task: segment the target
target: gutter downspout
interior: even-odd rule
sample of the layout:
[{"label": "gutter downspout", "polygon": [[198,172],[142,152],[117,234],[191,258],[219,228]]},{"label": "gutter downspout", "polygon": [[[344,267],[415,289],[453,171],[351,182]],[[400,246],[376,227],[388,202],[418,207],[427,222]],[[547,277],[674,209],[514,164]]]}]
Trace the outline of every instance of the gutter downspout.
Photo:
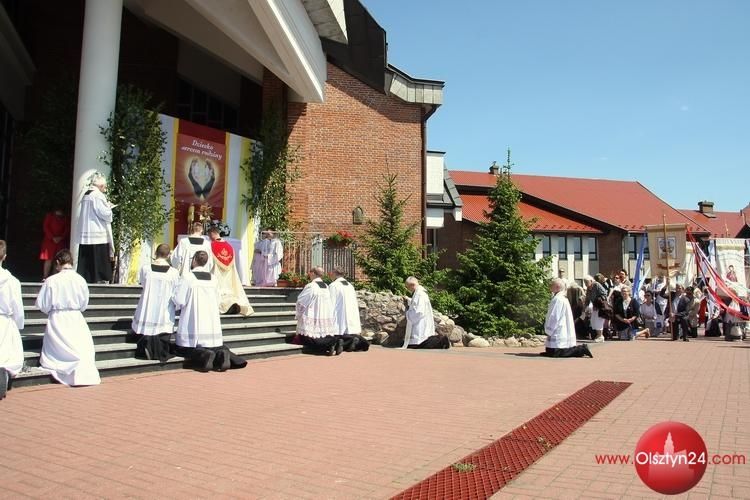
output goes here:
[{"label": "gutter downspout", "polygon": [[426,122],[430,114],[426,112],[424,107],[422,107],[421,134],[422,143],[421,160],[422,163],[421,168],[421,242],[423,249],[423,256],[426,256],[424,250],[427,244],[426,223],[426,163],[427,141],[427,133]]}]

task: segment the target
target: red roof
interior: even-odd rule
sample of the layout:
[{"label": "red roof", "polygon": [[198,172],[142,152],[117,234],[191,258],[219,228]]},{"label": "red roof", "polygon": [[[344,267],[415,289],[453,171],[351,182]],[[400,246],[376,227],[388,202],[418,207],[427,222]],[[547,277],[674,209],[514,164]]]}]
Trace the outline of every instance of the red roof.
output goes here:
[{"label": "red roof", "polygon": [[679,210],[684,214],[694,220],[703,227],[711,232],[711,237],[718,238],[733,238],[737,237],[750,220],[750,208],[746,208],[741,211],[735,212],[712,212],[716,216],[711,218],[696,210]]},{"label": "red roof", "polygon": [[[519,211],[524,219],[536,219],[531,228],[532,232],[552,232],[601,234],[601,231],[591,226],[529,204],[524,202],[519,202]],[[472,222],[478,223],[486,221],[484,213],[489,211],[489,200],[487,196],[482,194],[466,194],[461,196],[463,203],[463,218]]]},{"label": "red roof", "polygon": [[[629,232],[642,231],[646,225],[662,224],[664,213],[667,223],[687,223],[692,232],[701,233],[709,232],[694,220],[666,203],[639,182],[627,181],[512,174],[513,181],[526,198],[535,198]],[[463,200],[466,187],[490,188],[495,186],[497,177],[489,173],[450,170],[450,174],[456,185]]]}]

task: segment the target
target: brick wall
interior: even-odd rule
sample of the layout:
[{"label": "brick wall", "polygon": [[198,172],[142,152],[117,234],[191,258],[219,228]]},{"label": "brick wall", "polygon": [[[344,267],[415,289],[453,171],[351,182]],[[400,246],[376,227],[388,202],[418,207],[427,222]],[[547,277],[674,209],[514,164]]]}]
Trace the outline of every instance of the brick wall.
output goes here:
[{"label": "brick wall", "polygon": [[446,213],[444,217],[444,227],[438,230],[437,243],[437,248],[442,251],[439,258],[438,267],[454,269],[458,267],[457,253],[463,252],[467,249],[469,241],[475,236],[478,225],[463,219],[462,223],[456,221],[451,213]]},{"label": "brick wall", "polygon": [[[406,222],[419,222],[422,217],[423,196],[422,191],[422,108],[380,93],[329,63],[325,102],[308,104],[290,102],[287,106],[291,145],[299,146],[300,159],[296,165],[299,176],[290,189],[292,197],[292,219],[301,223],[305,231],[317,231],[328,234],[342,229],[360,235],[365,226],[352,224],[352,209],[362,206],[366,218],[376,218],[378,214],[375,198],[377,187],[387,172],[397,173],[401,197],[410,196],[405,212]],[[272,87],[267,98],[275,91]]]}]

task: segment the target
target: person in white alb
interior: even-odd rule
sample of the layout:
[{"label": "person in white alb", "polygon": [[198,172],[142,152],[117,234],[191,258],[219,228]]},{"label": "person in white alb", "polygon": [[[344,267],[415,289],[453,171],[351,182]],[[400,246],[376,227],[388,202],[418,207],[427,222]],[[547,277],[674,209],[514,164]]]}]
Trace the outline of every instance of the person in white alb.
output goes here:
[{"label": "person in white alb", "polygon": [[208,270],[209,253],[199,249],[193,256],[191,266],[192,271],[182,277],[174,295],[175,306],[181,311],[175,338],[176,354],[184,357],[197,371],[206,372],[211,370],[224,371],[230,369],[243,368],[247,365],[247,361],[233,353],[224,345],[219,310],[219,293],[215,279]]},{"label": "person in white alb", "polygon": [[8,271],[2,267],[7,255],[7,246],[5,241],[0,240],[0,400],[4,399],[11,379],[19,373],[23,367],[24,358],[22,342],[19,330],[24,328],[24,313],[20,282]]},{"label": "person in white alb", "polygon": [[[173,251],[171,257],[171,261],[172,267],[176,268],[181,276],[185,276],[191,272],[191,266],[193,257],[197,251],[202,250],[211,256],[211,244],[203,235],[204,228],[200,222],[193,222],[190,228],[190,234],[180,240],[177,246]],[[211,258],[206,265],[208,272],[212,272],[213,262]]]},{"label": "person in white alb", "polygon": [[369,342],[361,336],[361,325],[359,309],[359,303],[355,289],[351,282],[345,279],[343,270],[340,268],[334,268],[333,272],[334,280],[327,286],[331,297],[334,316],[334,320],[338,334],[344,341],[344,351],[365,351],[369,350]]},{"label": "person in white alb", "polygon": [[79,239],[77,272],[89,283],[109,283],[112,278],[112,260],[114,253],[114,247],[111,227],[114,205],[110,204],[106,197],[107,185],[105,177],[97,171],[91,178],[90,185],[83,196],[80,205],[78,238]]},{"label": "person in white alb", "polygon": [[450,341],[447,336],[443,336],[435,334],[435,328],[433,311],[429,297],[425,289],[419,283],[418,279],[412,276],[406,279],[405,283],[408,290],[413,294],[406,313],[407,324],[403,347],[415,349],[448,349],[450,346]]},{"label": "person in white alb", "polygon": [[175,309],[173,298],[180,276],[176,269],[170,266],[167,260],[170,250],[168,244],[161,244],[156,248],[154,260],[140,269],[139,282],[143,289],[134,316],[131,327],[134,333],[139,336],[136,351],[136,358],[152,360],[158,360],[163,364],[171,357],[170,348],[170,340],[174,329],[175,317]]},{"label": "person in white alb", "polygon": [[297,298],[296,307],[297,333],[306,347],[315,352],[325,353],[329,356],[338,355],[343,351],[344,341],[338,335],[338,330],[334,320],[333,306],[327,284],[322,279],[325,273],[321,267],[314,267],[309,274],[311,282],[307,284]]},{"label": "person in white alb", "polygon": [[551,280],[550,289],[552,296],[548,309],[544,325],[544,331],[547,338],[545,344],[545,351],[540,355],[551,357],[594,357],[586,344],[576,345],[575,325],[571,307],[566,296],[566,289],[564,280],[560,278]]},{"label": "person in white alb", "polygon": [[262,231],[259,238],[254,245],[254,252],[251,267],[251,275],[252,283],[256,286],[260,286],[263,284],[265,276],[265,267],[263,253],[263,248],[267,233],[266,231]]},{"label": "person in white alb", "polygon": [[283,246],[275,231],[269,230],[267,233],[267,238],[263,240],[262,253],[264,271],[261,286],[272,287],[276,286],[277,281],[282,269],[283,253]]},{"label": "person in white alb", "polygon": [[82,313],[87,308],[89,300],[89,291],[86,282],[72,267],[72,256],[68,250],[62,250],[55,256],[55,263],[58,273],[46,279],[43,284],[36,300],[36,307],[48,316],[40,359],[41,368],[52,375],[59,382],[68,386],[96,385],[101,382],[95,362],[95,351],[91,333]]}]

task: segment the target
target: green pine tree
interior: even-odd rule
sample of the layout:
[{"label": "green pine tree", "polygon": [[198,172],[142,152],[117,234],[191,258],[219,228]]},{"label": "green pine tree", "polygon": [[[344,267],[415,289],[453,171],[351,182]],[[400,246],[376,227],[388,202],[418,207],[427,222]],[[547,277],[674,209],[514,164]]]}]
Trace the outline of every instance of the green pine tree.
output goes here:
[{"label": "green pine tree", "polygon": [[424,274],[432,262],[434,269],[434,259],[423,259],[421,248],[413,242],[419,227],[419,222],[404,224],[404,209],[411,196],[399,200],[396,174],[387,174],[376,197],[379,208],[379,220],[367,220],[367,227],[361,242],[365,251],[358,255],[358,263],[368,277],[370,287],[376,290],[383,290],[398,293],[406,293],[404,281],[407,276]]},{"label": "green pine tree", "polygon": [[549,256],[537,262],[532,258],[538,243],[531,235],[530,228],[532,221],[523,220],[517,207],[522,195],[510,179],[510,150],[508,150],[508,161],[489,195],[490,207],[486,222],[481,223],[469,249],[458,255],[460,266],[451,276],[450,285],[455,299],[457,322],[468,330],[486,336],[526,336],[540,330],[543,323],[548,299],[547,272],[550,262]]}]

